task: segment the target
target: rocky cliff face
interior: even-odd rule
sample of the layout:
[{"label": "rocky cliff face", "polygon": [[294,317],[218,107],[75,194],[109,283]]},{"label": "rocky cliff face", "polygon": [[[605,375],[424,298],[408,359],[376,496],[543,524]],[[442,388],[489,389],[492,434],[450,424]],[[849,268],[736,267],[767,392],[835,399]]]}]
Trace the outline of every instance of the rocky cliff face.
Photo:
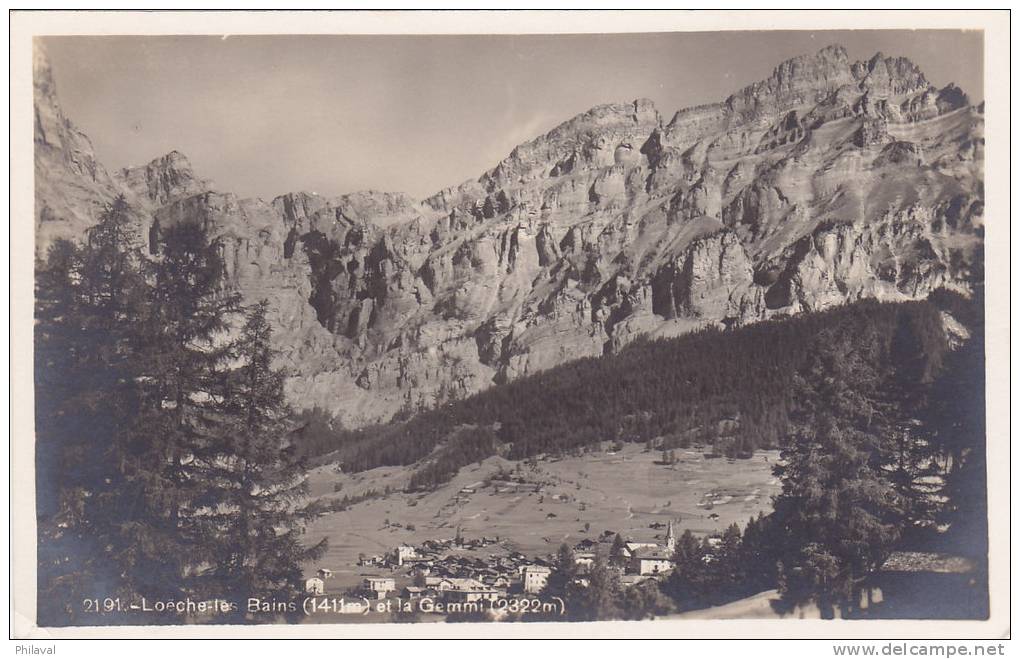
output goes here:
[{"label": "rocky cliff face", "polygon": [[616,351],[638,336],[670,336],[709,325],[735,325],[835,305],[865,297],[893,300],[920,298],[941,285],[964,290],[981,271],[983,118],[957,86],[934,89],[911,61],[878,55],[865,62],[851,62],[839,46],[780,64],[769,79],[751,85],[717,104],[682,110],[666,122],[649,100],[599,106],[518,147],[488,173],[419,202],[397,193],[360,192],[331,200],[309,193],[291,193],[268,202],[238,199],[195,175],[185,156],[175,152],[110,177],[96,161],[87,139],[61,114],[44,55],[36,58],[36,217],[39,254],[57,236],[79,237],[105,202],[122,192],[137,210],[141,235],[158,240],[160,229],[176,222],[200,221],[220,240],[230,282],[252,300],[269,299],[291,401],[298,407],[323,406],[352,426],[387,419],[398,411],[426,408],[576,358]]},{"label": "rocky cliff face", "polygon": [[98,214],[115,196],[115,183],[96,158],[91,141],[65,117],[57,99],[55,86],[45,53],[37,43],[33,54],[34,108],[35,212],[36,241],[41,250],[57,238],[66,237],[78,238],[95,222]]}]

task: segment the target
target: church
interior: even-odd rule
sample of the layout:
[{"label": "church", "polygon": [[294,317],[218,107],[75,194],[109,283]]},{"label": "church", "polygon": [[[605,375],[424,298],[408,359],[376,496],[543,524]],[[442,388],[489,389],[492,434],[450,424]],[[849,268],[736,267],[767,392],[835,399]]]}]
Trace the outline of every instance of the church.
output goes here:
[{"label": "church", "polygon": [[657,575],[671,570],[674,566],[672,558],[675,550],[677,538],[674,524],[672,519],[668,524],[664,543],[660,544],[652,542],[626,542],[621,551],[621,558],[625,559],[629,572],[640,575]]}]

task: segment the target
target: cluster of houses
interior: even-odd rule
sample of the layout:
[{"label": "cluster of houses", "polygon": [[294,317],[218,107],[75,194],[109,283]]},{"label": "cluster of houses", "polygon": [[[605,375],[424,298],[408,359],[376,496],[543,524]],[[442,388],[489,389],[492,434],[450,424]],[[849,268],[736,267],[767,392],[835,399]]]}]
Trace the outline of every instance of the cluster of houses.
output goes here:
[{"label": "cluster of houses", "polygon": [[[477,550],[500,542],[499,538],[462,539],[459,533],[456,539],[428,540],[418,547],[402,544],[386,555],[363,557],[359,560],[358,566],[388,569],[392,573],[403,570],[411,583],[401,589],[397,588],[396,577],[383,574],[366,574],[356,592],[360,595],[374,599],[383,599],[395,595],[410,599],[431,597],[453,602],[491,601],[515,592],[538,593],[544,588],[552,571],[551,564],[544,559],[529,559],[518,551],[503,555],[490,554],[487,558],[469,555],[462,550]],[[316,576],[308,579],[305,584],[307,594],[318,595],[324,594],[326,582],[332,575],[331,570],[321,569]]]},{"label": "cluster of houses", "polygon": [[398,591],[395,577],[369,574],[363,580],[358,594],[374,599],[382,599],[397,594],[408,600],[426,597],[452,602],[493,601],[517,592],[538,593],[543,590],[552,571],[549,565],[536,562],[523,563],[523,556],[511,557],[494,557],[490,562],[466,557],[447,557],[439,561],[418,560],[404,549],[403,564],[412,566],[408,573],[412,582]]},{"label": "cluster of houses", "polygon": [[613,558],[626,565],[626,572],[642,576],[656,575],[670,571],[674,566],[672,558],[676,547],[677,538],[673,522],[669,521],[667,528],[664,543],[660,544],[652,542],[625,542],[620,551],[620,555]]},{"label": "cluster of houses", "polygon": [[573,556],[578,569],[577,582],[584,586],[587,582],[586,572],[594,563],[598,555],[602,554],[609,568],[619,571],[621,583],[625,586],[634,585],[648,579],[664,576],[671,572],[674,566],[673,557],[677,540],[675,528],[671,520],[667,526],[664,543],[631,541],[625,541],[620,547],[614,545],[611,550],[605,546],[613,537],[613,533],[608,531],[603,534],[601,543],[586,539],[573,546]]},{"label": "cluster of houses", "polygon": [[493,538],[484,537],[473,539],[463,539],[458,532],[457,537],[452,539],[427,540],[419,547],[404,544],[397,547],[389,554],[361,557],[358,562],[358,566],[365,567],[379,567],[394,570],[405,565],[415,566],[421,564],[431,566],[437,563],[449,559],[456,563],[458,559],[465,557],[447,553],[453,550],[476,550],[498,544],[501,539],[497,536]]},{"label": "cluster of houses", "polygon": [[431,575],[420,577],[411,585],[404,588],[401,593],[404,598],[411,599],[426,597],[439,598],[446,601],[470,603],[480,601],[494,601],[514,593],[538,594],[545,588],[552,569],[547,565],[530,564],[521,566],[515,575],[499,575],[493,578],[457,577],[435,576]]},{"label": "cluster of houses", "polygon": [[[530,559],[520,552],[511,552],[505,555],[490,554],[485,559],[455,550],[477,550],[500,542],[499,537],[464,540],[458,532],[457,538],[450,540],[427,540],[419,547],[400,545],[384,559],[382,564],[395,570],[405,566],[412,583],[400,592],[403,597],[411,599],[427,596],[441,598],[448,601],[471,602],[482,600],[494,600],[514,592],[537,593],[543,589],[552,570],[549,562],[542,559]],[[366,578],[365,591],[380,597],[385,597],[381,590],[371,588]]]},{"label": "cluster of houses", "polygon": [[[490,554],[485,558],[457,550],[477,550],[500,542],[499,537],[464,540],[459,533],[455,539],[428,540],[417,547],[403,543],[385,556],[361,557],[358,566],[388,569],[392,574],[402,570],[411,583],[398,590],[396,577],[383,574],[365,574],[357,593],[375,600],[397,595],[409,599],[430,597],[452,602],[492,601],[515,593],[538,594],[545,588],[554,565],[552,558],[529,558],[520,552],[512,551],[506,554]],[[652,542],[624,542],[609,558],[608,563],[620,571],[623,583],[629,585],[667,574],[674,568],[672,559],[677,539],[674,524],[669,522],[663,544]],[[574,545],[573,554],[581,584],[600,552],[611,553],[604,546],[612,534],[605,532],[602,543],[586,539]],[[306,591],[313,595],[323,595],[326,581],[333,575],[329,569],[320,569],[316,576],[306,580]]]}]

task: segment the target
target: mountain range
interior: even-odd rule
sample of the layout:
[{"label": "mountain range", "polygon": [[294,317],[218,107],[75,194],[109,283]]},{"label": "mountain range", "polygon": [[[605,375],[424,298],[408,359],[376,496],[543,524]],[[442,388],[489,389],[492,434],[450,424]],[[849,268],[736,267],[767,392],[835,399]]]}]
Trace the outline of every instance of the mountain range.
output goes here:
[{"label": "mountain range", "polygon": [[111,172],[100,163],[87,136],[63,114],[44,49],[36,43],[34,60],[36,257],[58,238],[80,239],[114,197],[124,195],[137,219],[139,241],[156,251],[162,230],[178,222],[198,222],[207,228],[223,253],[227,284],[252,301],[267,299],[289,400],[297,408],[320,407],[352,428],[437,406],[576,358],[613,353],[640,336],[677,336],[705,326],[733,326],[823,309],[865,298],[910,301],[941,287],[967,292],[982,276],[984,111],[953,83],[938,90],[909,59],[878,55],[856,62],[838,45],[780,63],[769,78],[748,86],[720,102],[663,114],[647,99],[600,105],[519,146],[482,175],[419,201],[401,193],[363,191],[332,198],[299,191],[268,200],[239,198],[198,175],[184,154],[174,151],[141,166]]}]

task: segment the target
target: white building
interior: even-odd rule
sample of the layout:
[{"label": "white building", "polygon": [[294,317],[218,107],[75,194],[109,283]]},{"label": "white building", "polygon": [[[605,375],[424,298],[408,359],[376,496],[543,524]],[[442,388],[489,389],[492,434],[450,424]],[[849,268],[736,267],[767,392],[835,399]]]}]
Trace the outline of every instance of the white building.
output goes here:
[{"label": "white building", "polygon": [[312,595],[322,595],[324,592],[324,582],[321,578],[315,577],[305,580],[305,592]]},{"label": "white building", "polygon": [[657,547],[655,548],[641,548],[632,553],[630,560],[630,565],[631,571],[639,575],[653,575],[662,573],[671,570],[673,566],[670,554]]},{"label": "white building", "polygon": [[449,601],[464,602],[492,601],[498,598],[498,592],[496,588],[487,585],[477,580],[469,578],[451,578],[452,588],[444,590],[444,598]]},{"label": "white building", "polygon": [[408,560],[417,558],[417,553],[415,547],[408,545],[399,545],[394,551],[394,556],[398,565],[403,565]]},{"label": "white building", "polygon": [[450,578],[435,576],[426,576],[423,583],[425,587],[441,592],[448,590],[452,590],[454,587],[454,581]]},{"label": "white building", "polygon": [[523,590],[528,593],[538,593],[542,591],[547,584],[551,569],[545,566],[533,565],[524,565],[520,569]]},{"label": "white building", "polygon": [[630,559],[637,551],[644,549],[655,549],[659,547],[656,542],[633,542],[629,541],[624,544],[623,550],[621,552],[622,557]]},{"label": "white building", "polygon": [[388,593],[395,591],[395,582],[393,578],[389,577],[373,576],[369,576],[364,579],[363,584],[363,589],[367,592],[375,596],[376,599],[384,599]]}]

